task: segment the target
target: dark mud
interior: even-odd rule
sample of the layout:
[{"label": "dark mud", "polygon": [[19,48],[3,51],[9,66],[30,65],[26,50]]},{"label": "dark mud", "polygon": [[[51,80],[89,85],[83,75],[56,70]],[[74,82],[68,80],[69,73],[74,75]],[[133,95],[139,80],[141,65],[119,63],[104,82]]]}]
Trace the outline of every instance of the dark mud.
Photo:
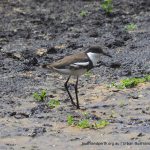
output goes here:
[{"label": "dark mud", "polygon": [[[0,3],[0,149],[33,149],[37,150],[60,149],[126,149],[142,149],[147,150],[150,145],[139,144],[134,142],[150,142],[150,121],[149,117],[150,113],[150,83],[142,84],[135,88],[126,90],[116,90],[106,88],[106,85],[123,77],[140,76],[150,73],[150,2],[147,0],[117,0],[113,2],[114,8],[112,14],[108,15],[101,9],[99,1],[88,1],[84,0],[76,1],[63,1],[59,0],[55,1],[45,0],[46,1],[38,0],[1,0]],[[59,59],[66,55],[85,50],[92,45],[104,45],[113,56],[111,60],[106,58],[102,58],[104,62],[107,62],[108,67],[102,66],[92,70],[93,74],[89,77],[83,75],[80,79],[80,100],[81,106],[85,108],[79,111],[72,107],[63,86],[66,78],[42,68],[43,64]],[[78,119],[83,117],[83,112],[88,112],[92,120],[107,119],[111,124],[104,129],[92,130],[90,129],[82,130],[75,127],[68,127],[66,120],[68,113],[74,116]],[[60,100],[61,104],[59,108],[49,109],[45,102],[38,103],[33,99],[32,95],[35,91],[39,91],[42,89],[47,89],[48,99],[53,97]],[[125,26],[130,23],[136,23],[137,29],[131,32],[125,31]],[[98,143],[105,142],[119,142],[118,146],[90,144],[90,142]],[[81,16],[80,12],[84,10],[88,12],[85,17]]]}]

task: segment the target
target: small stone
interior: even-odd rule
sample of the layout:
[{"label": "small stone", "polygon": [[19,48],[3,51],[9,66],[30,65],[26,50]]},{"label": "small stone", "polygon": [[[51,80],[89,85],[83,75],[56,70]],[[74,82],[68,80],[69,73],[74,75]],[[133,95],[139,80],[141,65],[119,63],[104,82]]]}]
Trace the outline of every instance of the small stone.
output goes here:
[{"label": "small stone", "polygon": [[45,133],[46,132],[46,128],[42,127],[35,127],[31,133],[30,132],[29,136],[34,137],[38,135],[41,135]]},{"label": "small stone", "polygon": [[16,52],[7,52],[7,56],[12,58],[15,59],[21,59],[22,57],[22,55],[20,53]]},{"label": "small stone", "polygon": [[119,92],[120,90],[116,88],[112,88],[111,91],[114,92]]},{"label": "small stone", "polygon": [[138,99],[140,97],[137,95],[132,95],[133,100],[134,99]]},{"label": "small stone", "polygon": [[130,93],[128,97],[130,98],[137,99],[139,98],[139,95],[136,93],[132,93],[131,94]]},{"label": "small stone", "polygon": [[141,137],[145,135],[142,133],[140,133],[136,136]]},{"label": "small stone", "polygon": [[15,59],[19,59],[19,61],[22,57],[20,53],[15,53],[11,56]]},{"label": "small stone", "polygon": [[42,125],[48,127],[53,127],[53,125],[47,123],[45,124]]},{"label": "small stone", "polygon": [[144,96],[142,95],[138,95],[139,98],[142,98]]},{"label": "small stone", "polygon": [[46,54],[47,53],[47,49],[41,48],[39,49],[37,49],[36,54],[37,55],[41,57],[42,56]]},{"label": "small stone", "polygon": [[17,119],[29,118],[29,115],[25,113],[17,113],[14,117]]}]

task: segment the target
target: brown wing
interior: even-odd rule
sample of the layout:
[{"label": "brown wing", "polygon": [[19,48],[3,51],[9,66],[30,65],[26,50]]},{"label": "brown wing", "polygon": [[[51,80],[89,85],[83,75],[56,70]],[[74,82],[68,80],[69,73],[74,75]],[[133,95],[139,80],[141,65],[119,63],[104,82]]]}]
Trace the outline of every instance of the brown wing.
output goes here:
[{"label": "brown wing", "polygon": [[76,62],[83,62],[88,61],[88,58],[86,54],[84,53],[77,53],[79,54],[75,54],[68,56],[64,57],[64,58],[57,61],[49,65],[46,66],[52,68],[54,67],[55,68],[64,68],[70,65],[71,64],[75,63]]}]

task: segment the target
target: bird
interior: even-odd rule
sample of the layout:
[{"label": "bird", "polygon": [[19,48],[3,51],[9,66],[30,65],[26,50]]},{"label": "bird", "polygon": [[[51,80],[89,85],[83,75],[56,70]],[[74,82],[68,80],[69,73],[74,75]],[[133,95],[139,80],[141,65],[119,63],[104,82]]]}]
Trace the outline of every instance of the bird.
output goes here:
[{"label": "bird", "polygon": [[[86,50],[86,51],[73,54],[65,57],[55,62],[48,64],[46,64],[46,68],[52,69],[53,70],[59,73],[59,74],[63,74],[68,75],[68,77],[65,83],[64,82],[64,86],[68,94],[71,101],[72,105],[76,106],[77,109],[80,109],[78,94],[78,84],[79,76],[83,75],[85,73],[91,69],[95,67],[99,66],[102,61],[100,61],[100,57],[103,55],[110,57],[112,57],[109,53],[104,51],[102,47],[98,46],[91,46],[91,47]],[[75,103],[71,94],[68,87],[68,83],[70,79],[71,76],[75,76],[76,78],[75,89],[76,103]],[[103,62],[102,64],[104,64]]]}]

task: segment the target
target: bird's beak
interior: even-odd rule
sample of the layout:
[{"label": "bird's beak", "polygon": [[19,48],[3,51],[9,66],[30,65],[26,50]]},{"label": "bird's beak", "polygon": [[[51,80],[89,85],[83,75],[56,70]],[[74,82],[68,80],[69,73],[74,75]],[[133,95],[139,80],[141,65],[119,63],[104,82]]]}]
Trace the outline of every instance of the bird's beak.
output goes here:
[{"label": "bird's beak", "polygon": [[103,55],[107,56],[111,58],[113,57],[108,53],[103,52]]}]

